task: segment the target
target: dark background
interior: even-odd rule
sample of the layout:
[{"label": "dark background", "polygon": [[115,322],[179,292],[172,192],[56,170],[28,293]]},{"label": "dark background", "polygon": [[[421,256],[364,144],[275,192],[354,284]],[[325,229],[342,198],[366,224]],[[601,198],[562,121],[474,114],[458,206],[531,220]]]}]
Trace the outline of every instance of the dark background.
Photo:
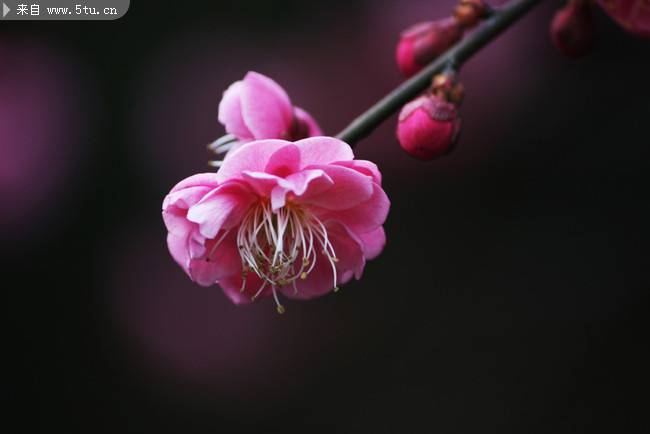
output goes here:
[{"label": "dark background", "polygon": [[403,153],[394,138],[394,117],[356,148],[357,156],[378,162],[393,206],[386,227],[389,242],[382,256],[367,265],[364,278],[337,293],[309,302],[286,302],[287,313],[279,317],[268,299],[249,307],[234,307],[218,289],[192,285],[167,253],[160,211],[163,197],[179,179],[207,169],[205,144],[224,133],[216,118],[222,90],[250,69],[272,76],[332,134],[401,81],[392,59],[398,32],[412,23],[446,15],[454,2],[384,0],[348,1],[147,2],[135,0],[125,18],[115,22],[0,22],[0,232],[4,315],[8,322],[3,358],[11,363],[5,372],[11,432],[177,433],[320,432],[334,433],[471,432],[505,433],[648,432],[647,334],[650,148],[650,45],[619,30],[601,11],[597,11],[597,43],[589,56],[573,62],[558,54],[548,39],[548,23],[559,2],[545,2],[465,65],[461,75],[466,87],[461,142],[453,155],[431,163],[416,162]]}]

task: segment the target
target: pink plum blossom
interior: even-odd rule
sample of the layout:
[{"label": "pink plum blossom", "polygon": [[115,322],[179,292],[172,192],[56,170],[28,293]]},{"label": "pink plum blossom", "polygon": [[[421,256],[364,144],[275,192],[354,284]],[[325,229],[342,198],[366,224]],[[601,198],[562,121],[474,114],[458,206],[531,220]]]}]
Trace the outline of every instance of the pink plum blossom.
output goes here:
[{"label": "pink plum blossom", "polygon": [[270,78],[255,72],[248,72],[243,80],[235,82],[225,91],[219,106],[219,120],[225,127],[226,131],[237,139],[238,145],[254,140],[265,139],[280,139],[293,141],[309,137],[322,135],[322,131],[310,114],[298,107],[294,107],[289,97],[282,87]]},{"label": "pink plum blossom", "polygon": [[356,160],[349,145],[332,137],[313,137],[293,142],[276,139],[253,141],[230,153],[218,172],[194,175],[178,183],[165,198],[163,204],[163,218],[169,233],[167,239],[170,253],[191,279],[201,285],[207,286],[217,283],[235,304],[249,303],[260,297],[273,295],[280,313],[284,310],[278,299],[278,292],[289,298],[308,299],[326,294],[353,278],[360,278],[367,260],[375,258],[383,249],[385,242],[384,224],[390,203],[381,186],[381,175],[376,165],[368,161]]}]

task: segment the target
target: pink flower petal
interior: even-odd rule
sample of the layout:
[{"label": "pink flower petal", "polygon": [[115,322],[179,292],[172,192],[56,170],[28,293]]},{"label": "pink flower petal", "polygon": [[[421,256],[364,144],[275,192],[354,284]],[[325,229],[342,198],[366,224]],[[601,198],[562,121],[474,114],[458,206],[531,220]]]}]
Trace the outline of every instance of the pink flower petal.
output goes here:
[{"label": "pink flower petal", "polygon": [[[346,284],[356,273],[360,277],[364,267],[365,261],[359,240],[355,238],[341,225],[335,222],[329,222],[326,226],[338,260],[335,264],[337,275],[337,285]],[[286,297],[297,299],[309,299],[326,294],[334,289],[334,277],[331,263],[324,254],[318,254],[316,266],[305,280],[300,279],[296,280],[296,291],[291,284],[279,289]]]},{"label": "pink flower petal", "polygon": [[188,239],[187,234],[183,235],[174,234],[170,232],[167,237],[167,243],[169,251],[173,258],[186,272],[189,277],[189,268],[188,270],[190,260],[188,252]]},{"label": "pink flower petal", "polygon": [[246,181],[247,185],[261,197],[269,197],[273,189],[280,184],[282,184],[284,180],[280,177],[263,172],[256,172],[246,171],[241,174],[242,179]]},{"label": "pink flower petal", "polygon": [[354,159],[354,155],[349,145],[338,139],[331,137],[312,137],[294,142],[300,148],[301,158],[301,166],[304,168],[311,165],[319,165],[328,164],[339,161],[346,161]]},{"label": "pink flower petal", "polygon": [[329,189],[313,191],[309,189],[300,198],[299,203],[314,205],[318,207],[333,210],[344,210],[355,206],[369,199],[373,193],[373,183],[371,179],[355,170],[340,166],[332,165],[311,165],[311,169],[320,169],[331,178],[333,184]]},{"label": "pink flower petal", "polygon": [[296,287],[297,291],[290,285],[280,288],[280,292],[289,298],[305,300],[321,296],[333,291],[333,272],[330,264],[326,256],[319,253],[317,256],[316,264],[314,268],[309,274],[305,280],[299,279],[296,280]]},{"label": "pink flower petal", "polygon": [[[363,241],[347,228],[339,223],[327,223],[328,232],[334,246],[337,256],[338,261],[336,265],[339,272],[343,270],[353,271],[354,276],[357,280],[361,278],[366,263],[363,248]],[[340,284],[348,283],[342,279],[345,277],[349,280],[352,276],[341,276]]]},{"label": "pink flower petal", "polygon": [[315,170],[304,170],[289,176],[271,192],[272,206],[274,211],[285,205],[287,194],[291,193],[296,197],[302,196],[308,189],[312,192],[316,194],[323,192],[329,189],[334,185],[334,182],[323,170],[317,169]]},{"label": "pink flower petal", "polygon": [[267,164],[274,153],[278,150],[286,146],[293,145],[288,141],[273,139],[261,140],[250,142],[242,146],[230,154],[224,161],[222,166],[216,174],[216,178],[219,182],[223,182],[227,180],[241,178],[243,171],[254,172],[264,172]]},{"label": "pink flower petal", "polygon": [[287,183],[291,183],[291,191],[298,197],[302,196],[309,189],[314,195],[329,190],[334,184],[334,180],[324,171],[320,169],[312,169],[310,170],[304,170],[298,173],[293,174],[286,178]]},{"label": "pink flower petal", "polygon": [[184,179],[178,183],[171,189],[170,194],[190,187],[203,186],[214,188],[218,185],[218,180],[216,174],[211,172],[207,172],[194,175]]},{"label": "pink flower petal", "polygon": [[[263,283],[259,277],[253,273],[248,273],[246,280],[246,284],[242,293],[241,289],[243,285],[243,279],[241,274],[233,275],[223,279],[218,282],[219,285],[232,302],[238,305],[243,304],[249,304],[252,302],[252,298],[258,291],[262,287]],[[267,285],[258,296],[258,298],[262,298],[271,295],[272,292],[271,287]]]},{"label": "pink flower petal", "polygon": [[264,172],[281,177],[285,177],[300,170],[300,159],[301,157],[299,148],[292,144],[290,144],[279,149],[271,155],[267,163]]},{"label": "pink flower petal", "polygon": [[386,237],[384,228],[381,226],[374,230],[370,232],[364,233],[357,235],[363,244],[363,249],[364,255],[366,260],[371,260],[376,258],[383,250],[385,246],[386,242]]},{"label": "pink flower petal", "polygon": [[211,190],[217,186],[206,186],[200,185],[198,186],[193,186],[170,192],[165,198],[163,205],[163,210],[167,209],[173,206],[183,209],[187,209],[199,202],[201,198]]},{"label": "pink flower petal", "polygon": [[196,230],[196,225],[186,220],[186,225],[184,231],[168,232],[167,243],[170,253],[175,260],[183,269],[188,276],[192,278],[190,271],[190,266],[192,259],[203,256],[205,252],[205,240]]},{"label": "pink flower petal", "polygon": [[242,114],[246,125],[256,139],[269,138],[288,138],[288,133],[291,126],[293,113],[291,102],[287,94],[275,81],[259,73],[249,72],[243,80],[241,95]]},{"label": "pink flower petal", "polygon": [[294,112],[295,120],[307,126],[307,136],[311,137],[324,135],[323,134],[321,129],[313,117],[307,112],[301,108],[297,107],[294,107]]},{"label": "pink flower petal", "polygon": [[192,223],[192,229],[187,236],[188,240],[187,242],[189,255],[190,259],[194,259],[203,257],[206,252],[206,238],[199,233],[197,225]]},{"label": "pink flower petal", "polygon": [[210,240],[206,245],[206,257],[199,259],[192,259],[189,266],[189,272],[191,279],[203,286],[209,286],[215,284],[218,280],[226,278],[241,272],[241,262],[236,243],[236,234],[232,233],[215,248],[216,240]]},{"label": "pink flower petal", "polygon": [[357,234],[363,234],[373,231],[384,223],[390,206],[390,202],[384,191],[377,184],[373,183],[373,189],[372,196],[366,201],[351,208],[337,211],[322,209],[312,209],[322,221],[331,220],[338,221]]},{"label": "pink flower petal", "polygon": [[178,235],[186,237],[191,229],[191,223],[186,220],[187,209],[195,204],[211,190],[217,186],[216,177],[215,173],[205,173],[192,176],[178,183],[165,198],[163,202],[163,219],[168,230],[169,231]]},{"label": "pink flower petal", "polygon": [[332,163],[332,164],[350,168],[355,170],[361,173],[371,177],[376,184],[381,185],[382,181],[382,177],[380,172],[376,164],[366,160],[352,160],[350,161],[340,161]]},{"label": "pink flower petal", "polygon": [[192,228],[192,223],[187,220],[187,208],[183,208],[175,206],[169,206],[162,213],[164,224],[169,232],[181,236],[186,236]]},{"label": "pink flower petal", "polygon": [[253,139],[254,137],[250,130],[246,125],[242,113],[241,98],[245,84],[238,80],[230,86],[224,93],[219,106],[218,120],[224,125],[227,132],[236,136],[240,139]]},{"label": "pink flower petal", "polygon": [[202,235],[207,238],[214,238],[221,229],[229,229],[234,225],[240,222],[248,208],[255,198],[246,187],[238,182],[229,182],[218,187],[203,198],[200,202],[189,209],[187,216],[188,220],[199,225],[199,230]]}]

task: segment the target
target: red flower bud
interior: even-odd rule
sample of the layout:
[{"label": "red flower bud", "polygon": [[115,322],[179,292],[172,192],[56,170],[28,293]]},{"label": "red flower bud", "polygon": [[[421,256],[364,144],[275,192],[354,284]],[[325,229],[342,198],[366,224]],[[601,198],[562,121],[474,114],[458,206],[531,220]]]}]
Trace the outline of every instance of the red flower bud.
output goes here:
[{"label": "red flower bud", "polygon": [[412,76],[437,57],[448,49],[462,37],[462,27],[453,17],[441,20],[421,23],[413,26],[402,33],[401,38],[396,51],[396,58],[398,66],[402,73],[407,76]]},{"label": "red flower bud", "polygon": [[589,0],[570,0],[566,6],[557,11],[552,21],[550,30],[552,39],[556,47],[565,55],[572,58],[577,58],[583,55],[590,49],[593,42],[593,17],[592,8]]},{"label": "red flower bud", "polygon": [[456,106],[435,95],[428,94],[419,97],[405,105],[400,112],[397,130],[397,136],[401,146],[405,151],[414,157],[423,160],[431,160],[448,153],[456,141],[460,130],[460,120],[458,116]]},{"label": "red flower bud", "polygon": [[598,2],[607,13],[620,25],[626,30],[638,36],[646,38],[650,38],[650,1],[646,0],[598,0]]}]

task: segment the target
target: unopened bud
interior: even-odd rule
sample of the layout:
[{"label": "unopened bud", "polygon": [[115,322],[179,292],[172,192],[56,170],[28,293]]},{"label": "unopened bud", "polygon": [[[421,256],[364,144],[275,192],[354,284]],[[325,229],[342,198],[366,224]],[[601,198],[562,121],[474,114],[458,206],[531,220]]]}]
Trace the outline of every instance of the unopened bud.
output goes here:
[{"label": "unopened bud", "polygon": [[487,5],[481,0],[461,0],[454,10],[454,17],[463,28],[473,28],[480,20],[486,16],[487,12]]},{"label": "unopened bud", "polygon": [[460,119],[455,105],[435,95],[427,94],[416,99],[405,105],[400,113],[397,131],[397,136],[402,148],[412,156],[421,160],[431,160],[446,154],[451,150],[457,139],[460,131]]},{"label": "unopened bud", "polygon": [[592,47],[594,31],[592,7],[589,0],[570,0],[564,7],[556,12],[552,21],[550,30],[551,36],[555,46],[565,55],[572,58],[578,58],[585,54]]},{"label": "unopened bud", "polygon": [[422,23],[413,26],[402,33],[401,38],[396,51],[396,58],[398,66],[402,73],[407,76],[412,76],[448,49],[462,37],[462,27],[453,17],[441,20]]}]

